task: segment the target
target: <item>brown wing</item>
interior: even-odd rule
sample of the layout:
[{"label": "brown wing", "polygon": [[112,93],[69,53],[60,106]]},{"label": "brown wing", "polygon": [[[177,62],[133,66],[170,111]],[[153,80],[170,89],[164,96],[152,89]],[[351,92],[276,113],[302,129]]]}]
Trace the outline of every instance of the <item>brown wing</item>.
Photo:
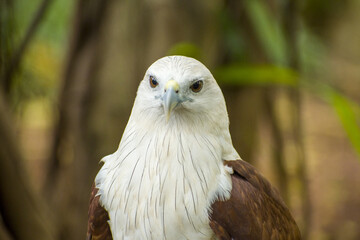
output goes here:
[{"label": "brown wing", "polygon": [[88,214],[88,221],[87,240],[113,240],[112,236],[108,222],[109,218],[107,211],[100,205],[99,200],[99,196],[96,196],[98,189],[94,187],[96,186],[93,184],[91,193],[89,209]]},{"label": "brown wing", "polygon": [[250,240],[264,239],[279,240],[283,239],[290,240],[297,240],[301,239],[299,230],[294,220],[285,204],[276,190],[265,178],[260,175],[252,165],[241,160],[235,161],[224,161],[225,164],[233,168],[232,181],[233,186],[230,199],[226,201],[217,201],[212,206],[213,211],[211,215],[211,221],[210,225],[217,237],[222,240],[233,239]]}]

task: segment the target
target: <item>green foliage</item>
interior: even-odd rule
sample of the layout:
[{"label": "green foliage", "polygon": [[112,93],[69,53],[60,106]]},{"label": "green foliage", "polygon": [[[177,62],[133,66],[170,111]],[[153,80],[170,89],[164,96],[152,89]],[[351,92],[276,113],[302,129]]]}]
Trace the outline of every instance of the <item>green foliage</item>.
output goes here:
[{"label": "green foliage", "polygon": [[252,22],[252,24],[256,32],[265,52],[270,60],[275,64],[285,65],[287,60],[286,59],[286,43],[285,39],[284,34],[281,30],[281,26],[275,17],[271,15],[269,10],[262,1],[258,0],[246,0],[244,2]]},{"label": "green foliage", "polygon": [[[49,6],[44,17],[24,53],[19,71],[15,75],[11,85],[11,99],[13,107],[21,109],[22,105],[28,103],[29,101],[44,97],[50,99],[55,98],[60,80],[62,67],[61,65],[64,54],[67,47],[66,41],[68,38],[66,34],[70,28],[71,15],[73,11],[74,1],[68,0],[54,0]],[[13,38],[14,50],[18,47],[23,40],[29,27],[42,3],[41,0],[28,1],[24,0],[18,0],[13,2],[14,8],[14,17],[16,20],[13,31]]]},{"label": "green foliage", "polygon": [[280,85],[289,86],[294,87],[298,85],[298,74],[294,71],[288,68],[271,65],[256,66],[252,65],[245,66],[241,65],[232,65],[228,66],[224,66],[219,68],[214,71],[215,78],[222,84],[230,85],[234,86],[251,85],[259,86]]},{"label": "green foliage", "polygon": [[[245,5],[249,13],[254,28],[268,57],[273,63],[281,65],[286,65],[287,61],[286,54],[286,45],[285,36],[281,29],[279,22],[275,17],[271,15],[269,9],[267,9],[263,1],[259,0],[246,0]],[[358,104],[352,102],[344,96],[339,94],[328,85],[324,85],[315,81],[307,83],[304,82],[306,78],[302,78],[302,86],[306,86],[307,90],[318,87],[314,92],[324,94],[324,88],[330,104],[334,109],[339,118],[346,133],[354,148],[360,157],[360,128],[357,121],[357,114],[360,108]],[[275,72],[273,68],[264,70],[257,68],[249,71],[243,70],[236,70],[234,69],[223,74],[224,79],[236,80],[232,82],[234,85],[237,79],[240,83],[263,84],[287,84],[293,86],[297,86],[297,74],[290,71],[291,70]],[[317,42],[315,37],[304,28],[302,28],[298,35],[302,41],[300,52],[301,63],[306,73],[311,73],[311,68],[322,68],[319,65],[319,56],[323,56],[322,49]],[[248,80],[243,81],[244,77]],[[254,75],[251,77],[247,75]],[[313,57],[316,54],[316,58]]]},{"label": "green foliage", "polygon": [[[66,47],[65,41],[67,40],[67,33],[70,27],[71,16],[73,12],[73,8],[75,1],[67,0],[54,0],[51,4],[47,12],[43,21],[42,21],[37,33],[36,32],[35,40],[40,40],[52,44],[59,52],[63,52],[65,46]],[[14,1],[14,6],[15,10],[14,13],[18,24],[17,28],[17,32],[16,36],[18,41],[22,39],[26,31],[29,26],[42,2],[41,0],[34,0],[30,1],[22,0]]]},{"label": "green foliage", "polygon": [[[274,17],[264,1],[260,0],[245,0],[244,5],[249,15],[253,27],[264,51],[268,59],[273,64],[265,65],[260,65],[238,64],[234,63],[234,58],[230,64],[218,67],[214,72],[214,76],[218,80],[220,84],[232,86],[260,86],[258,87],[270,86],[304,87],[305,91],[313,93],[325,98],[334,109],[348,137],[354,148],[360,157],[360,128],[357,121],[358,114],[360,113],[360,106],[338,93],[326,83],[321,82],[317,79],[317,73],[322,72],[323,68],[323,61],[326,55],[322,42],[318,40],[316,36],[302,26],[298,31],[299,47],[299,57],[301,69],[301,78],[298,72],[285,67],[287,64],[287,53],[285,35],[281,27],[279,19]],[[182,42],[174,46],[169,50],[169,54],[190,56],[201,60],[201,52],[197,46],[191,43]],[[236,29],[232,27],[227,18],[223,16],[224,21],[223,25],[227,27],[225,33],[225,41],[228,35],[233,36],[237,36]],[[231,47],[230,52],[242,52],[238,49],[240,42],[237,38],[237,44],[230,44]]]},{"label": "green foliage", "polygon": [[202,56],[200,48],[196,45],[192,43],[188,42],[179,42],[169,49],[167,55],[180,55],[194,58],[201,61],[202,60]]},{"label": "green foliage", "polygon": [[328,90],[328,99],[330,103],[333,107],[350,141],[358,155],[360,158],[360,127],[358,123],[360,110],[359,105],[349,100],[349,99],[333,90]]}]

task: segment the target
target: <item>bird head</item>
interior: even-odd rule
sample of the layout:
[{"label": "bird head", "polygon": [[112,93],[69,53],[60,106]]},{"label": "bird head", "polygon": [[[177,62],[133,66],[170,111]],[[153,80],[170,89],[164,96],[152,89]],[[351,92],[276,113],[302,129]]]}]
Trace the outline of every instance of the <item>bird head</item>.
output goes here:
[{"label": "bird head", "polygon": [[160,121],[165,121],[168,125],[172,122],[181,121],[181,119],[193,120],[189,122],[200,121],[207,122],[220,121],[228,125],[228,118],[224,99],[221,91],[216,81],[208,69],[200,62],[192,58],[181,56],[168,56],[160,59],[153,63],[147,70],[138,90],[136,103],[134,107],[146,117],[151,117],[151,114]]},{"label": "bird head", "polygon": [[168,56],[155,61],[147,70],[144,77],[139,86],[136,98],[129,121],[129,125],[134,125],[137,129],[141,129],[145,132],[156,130],[163,130],[167,132],[185,131],[192,134],[200,134],[208,136],[216,136],[217,141],[223,146],[223,159],[238,159],[239,157],[236,151],[233,147],[229,130],[229,121],[224,98],[220,88],[209,70],[200,62],[192,58],[181,56]]}]

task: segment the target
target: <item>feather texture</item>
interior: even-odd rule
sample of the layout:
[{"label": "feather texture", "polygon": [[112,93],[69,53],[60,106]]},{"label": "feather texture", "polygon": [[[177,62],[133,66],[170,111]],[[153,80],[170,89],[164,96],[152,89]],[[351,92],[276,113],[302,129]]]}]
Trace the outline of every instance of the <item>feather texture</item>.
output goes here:
[{"label": "feather texture", "polygon": [[[104,164],[96,179],[96,187],[99,188],[100,202],[108,212],[111,231],[115,239],[210,239],[213,234],[209,225],[209,208],[216,199],[226,199],[230,198],[231,184],[229,170],[221,162],[221,147],[215,136],[210,135],[205,137],[200,135],[201,129],[196,129],[191,125],[175,125],[169,124],[164,128],[148,130],[133,126],[137,122],[130,122],[126,129],[118,151],[104,159]],[[211,143],[207,148],[203,147]]]},{"label": "feather texture", "polygon": [[[213,203],[211,209],[209,226],[212,228],[213,232],[217,239],[226,240],[236,239],[243,240],[264,240],[279,239],[297,240],[301,239],[300,232],[288,209],[278,193],[264,177],[259,174],[253,166],[241,160],[235,161],[225,161],[225,164],[233,168],[234,172],[231,177],[232,181],[232,189],[230,199],[225,201],[218,200]],[[88,231],[88,240],[107,240],[112,239],[110,229],[107,222],[108,218],[106,211],[100,204],[97,195],[97,200],[90,200]],[[97,191],[93,185],[91,199],[93,199]]]},{"label": "feather texture", "polygon": [[[112,237],[117,240],[124,239],[154,239],[158,240],[185,239],[209,240],[216,237],[222,239],[268,239],[286,236],[296,239],[296,233],[285,224],[296,225],[281,198],[268,182],[249,165],[242,161],[223,161],[241,159],[232,144],[225,101],[219,86],[208,69],[195,59],[179,56],[173,56],[160,59],[150,66],[139,86],[132,112],[117,151],[101,160],[105,162],[96,177],[90,202],[88,239],[108,239]],[[198,91],[191,90],[194,82],[201,82],[202,88]],[[157,84],[152,84],[155,78]]]},{"label": "feather texture", "polygon": [[230,199],[226,201],[218,201],[213,204],[211,217],[212,221],[212,229],[219,235],[220,239],[263,240],[278,239],[297,240],[301,239],[299,230],[288,209],[277,191],[263,176],[259,174],[255,168],[245,161],[239,160],[235,161],[225,161],[225,164],[233,168],[232,180],[233,186]]},{"label": "feather texture", "polygon": [[88,215],[87,240],[111,240],[113,239],[111,233],[110,228],[108,224],[109,217],[107,211],[100,205],[99,200],[99,196],[97,196],[98,189],[94,186],[96,185],[94,183],[92,186],[90,199]]}]

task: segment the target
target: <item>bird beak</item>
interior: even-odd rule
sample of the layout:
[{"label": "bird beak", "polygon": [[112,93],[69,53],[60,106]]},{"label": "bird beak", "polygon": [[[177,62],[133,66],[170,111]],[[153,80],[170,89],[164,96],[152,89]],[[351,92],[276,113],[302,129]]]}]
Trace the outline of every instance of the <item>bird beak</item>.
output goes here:
[{"label": "bird beak", "polygon": [[166,118],[167,123],[169,119],[172,111],[178,104],[180,101],[179,94],[179,90],[180,88],[178,83],[174,80],[169,80],[166,84],[164,89],[163,102],[164,110]]}]

